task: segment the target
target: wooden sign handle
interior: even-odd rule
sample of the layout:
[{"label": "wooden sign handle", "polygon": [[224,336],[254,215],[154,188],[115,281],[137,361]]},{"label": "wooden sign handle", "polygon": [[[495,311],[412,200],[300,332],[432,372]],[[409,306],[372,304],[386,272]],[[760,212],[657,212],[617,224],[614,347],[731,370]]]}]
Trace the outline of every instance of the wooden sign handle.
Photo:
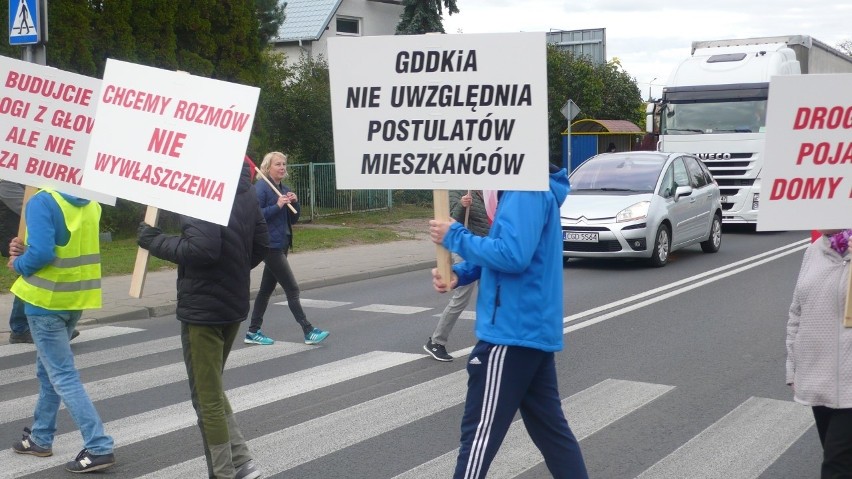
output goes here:
[{"label": "wooden sign handle", "polygon": [[[464,225],[466,229],[468,227],[470,210],[470,206],[466,207],[465,208]],[[468,196],[471,195],[471,190],[468,190],[467,193]]]},{"label": "wooden sign handle", "polygon": [[[147,267],[149,251],[140,247],[137,251],[137,255],[133,273],[131,279],[129,295],[134,298],[141,298],[147,271]],[[152,226],[156,226],[159,212],[159,208],[148,206],[145,215],[144,222]]]},{"label": "wooden sign handle", "polygon": [[[438,273],[448,286],[448,292],[451,288],[449,287],[452,277],[452,261],[450,252],[441,245],[436,245],[437,263]],[[440,221],[449,221],[449,194],[448,190],[433,190],[433,201],[434,219]]]},{"label": "wooden sign handle", "polygon": [[37,188],[30,186],[26,186],[24,191],[24,195],[22,201],[22,208],[21,208],[19,225],[17,237],[19,238],[22,243],[25,243],[26,227],[25,212],[27,203],[30,199],[38,190]]},{"label": "wooden sign handle", "polygon": [[[276,186],[264,175],[259,168],[255,166],[256,174],[261,177],[272,189],[279,197],[283,196]],[[289,203],[287,203],[288,208],[295,214],[297,213],[296,209]]]}]

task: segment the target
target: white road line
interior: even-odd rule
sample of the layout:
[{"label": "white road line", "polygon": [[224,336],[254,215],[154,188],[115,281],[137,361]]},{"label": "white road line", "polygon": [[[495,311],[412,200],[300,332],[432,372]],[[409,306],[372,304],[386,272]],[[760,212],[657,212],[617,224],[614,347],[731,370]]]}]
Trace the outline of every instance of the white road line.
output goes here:
[{"label": "white road line", "polygon": [[[114,348],[76,355],[74,361],[78,370],[102,365],[118,361],[152,355],[181,348],[180,336],[175,336],[122,346]],[[28,380],[35,379],[35,368],[33,364],[6,369],[0,377],[0,386]]]},{"label": "white road line", "polygon": [[671,297],[696,289],[705,285],[739,273],[755,267],[772,261],[807,248],[807,245],[803,245],[778,254],[774,256],[757,261],[736,269],[731,270],[708,279],[689,284],[679,289],[660,294],[650,299],[633,304],[627,307],[610,312],[579,323],[574,324],[563,329],[564,334],[584,328],[627,313],[658,302],[663,301]]},{"label": "white road line", "polygon": [[[467,372],[462,370],[318,418],[248,441],[249,447],[259,468],[267,476],[277,474],[323,456],[405,425],[463,402],[467,390],[466,381]],[[206,469],[204,456],[143,476],[150,479],[183,478]],[[283,454],[281,450],[281,444],[298,444],[298,447],[290,448]]]},{"label": "white road line", "polygon": [[667,479],[675,477],[687,477],[693,479],[751,479],[759,477],[772,463],[814,424],[810,408],[788,401],[752,397],[659,462],[638,476],[638,479]]},{"label": "white road line", "polygon": [[[632,303],[645,297],[652,296],[652,298],[590,319],[564,328],[563,334],[581,329],[627,313],[691,290],[707,284],[797,252],[807,248],[810,240],[801,240],[722,267],[695,275],[676,282],[616,301],[609,303],[563,318],[563,325],[625,304]],[[468,355],[473,348],[473,346],[450,352],[453,357],[463,357]],[[742,264],[747,265],[697,283],[692,283],[699,279],[725,271]],[[667,293],[663,292],[683,285],[687,286]],[[760,258],[766,258],[759,261],[754,261]]]},{"label": "white road line", "polygon": [[[606,427],[672,390],[673,386],[612,379],[607,379],[562,401],[564,412],[577,439],[581,440]],[[542,462],[543,458],[526,431],[522,420],[513,423],[489,471],[488,477],[503,479],[514,477]],[[397,476],[393,479],[441,479],[452,477],[458,454],[458,447],[456,449]]]},{"label": "white road line", "polygon": [[[96,401],[120,396],[186,380],[185,364],[180,362],[128,374],[85,383],[85,388],[92,401]],[[300,343],[277,342],[273,345],[265,346],[246,347],[232,350],[226,365],[226,370],[259,363],[267,360],[285,356],[314,348]],[[8,400],[0,403],[0,424],[32,416],[39,394]]]},{"label": "white road line", "polygon": [[[350,302],[333,301],[323,300],[315,300],[303,298],[300,298],[300,304],[304,307],[316,308],[323,309],[330,309],[348,305],[353,303]],[[285,301],[274,303],[277,305],[287,306],[289,302]]]},{"label": "white road line", "polygon": [[[375,351],[368,353],[232,389],[226,392],[233,409],[237,413],[263,405],[369,374],[422,358],[422,354]],[[113,436],[118,446],[125,446],[196,425],[196,415],[189,400],[180,403],[112,421],[104,425],[106,432]],[[0,473],[0,478],[13,478],[31,474],[63,464],[75,456],[81,448],[79,431],[75,431],[56,436],[53,446],[54,455],[46,458],[35,458],[25,455],[8,454],[3,456],[4,463]],[[272,455],[281,454],[278,446],[267,451]],[[191,476],[197,476],[199,470],[195,470]]]},{"label": "white road line", "polygon": [[[467,320],[475,320],[476,316],[476,312],[474,311],[462,311],[459,316],[460,319]],[[439,317],[444,313],[438,313],[440,314],[435,314],[434,317]]]},{"label": "white road line", "polygon": [[[112,337],[143,331],[145,329],[123,327],[107,326],[102,326],[95,328],[80,330],[80,335],[71,342],[72,348],[76,344]],[[10,344],[0,345],[0,357],[4,357],[12,355],[35,351],[35,345],[27,343],[18,343],[16,344]]]},{"label": "white road line", "polygon": [[432,308],[411,306],[376,304],[362,306],[363,307],[352,308],[352,311],[360,311],[382,313],[409,315],[431,310]]},{"label": "white road line", "polygon": [[[705,277],[715,275],[727,270],[735,268],[741,265],[746,264],[764,257],[771,256],[770,260],[778,259],[787,255],[806,248],[811,241],[807,239],[789,244],[733,263],[727,264],[721,267],[711,270],[653,289],[613,302],[575,314],[567,316],[563,320],[564,323],[574,321],[589,316],[626,304],[630,303],[649,296],[653,297],[661,293],[695,281]],[[753,266],[737,269],[736,272],[744,271]],[[764,263],[768,261],[763,261],[752,265],[755,266]],[[731,275],[730,274],[718,277],[718,279]],[[785,253],[777,254],[781,252]]]}]

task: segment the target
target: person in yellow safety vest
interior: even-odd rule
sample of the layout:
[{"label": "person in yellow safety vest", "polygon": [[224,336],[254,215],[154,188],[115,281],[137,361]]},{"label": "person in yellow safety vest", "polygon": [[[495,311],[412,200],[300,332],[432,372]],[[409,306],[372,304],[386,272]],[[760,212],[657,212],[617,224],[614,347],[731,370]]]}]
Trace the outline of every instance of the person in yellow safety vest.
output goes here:
[{"label": "person in yellow safety vest", "polygon": [[35,408],[32,428],[25,428],[22,439],[13,443],[13,452],[41,457],[51,456],[60,400],[64,404],[80,430],[84,440],[84,449],[64,467],[71,472],[91,472],[111,467],[115,463],[113,438],[105,433],[103,424],[80,380],[70,347],[70,339],[83,310],[100,308],[102,304],[99,238],[100,204],[45,188],[32,196],[25,209],[27,232],[24,243],[16,236],[10,243],[10,257],[7,267],[20,275],[10,290],[24,302],[24,308],[36,349],[36,375],[40,384],[40,391]]}]

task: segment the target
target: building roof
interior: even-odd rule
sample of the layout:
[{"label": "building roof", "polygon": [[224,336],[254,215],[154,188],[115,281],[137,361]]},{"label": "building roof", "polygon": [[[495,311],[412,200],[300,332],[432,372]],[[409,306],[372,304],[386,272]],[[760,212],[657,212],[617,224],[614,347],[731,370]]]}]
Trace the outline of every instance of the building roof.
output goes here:
[{"label": "building roof", "polygon": [[319,39],[343,0],[286,0],[285,5],[285,20],[280,27],[274,42],[286,42],[302,40],[314,41]]},{"label": "building roof", "polygon": [[606,120],[584,119],[576,121],[572,124],[571,129],[572,134],[581,133],[605,133],[638,134],[646,133],[633,123],[627,120]]}]

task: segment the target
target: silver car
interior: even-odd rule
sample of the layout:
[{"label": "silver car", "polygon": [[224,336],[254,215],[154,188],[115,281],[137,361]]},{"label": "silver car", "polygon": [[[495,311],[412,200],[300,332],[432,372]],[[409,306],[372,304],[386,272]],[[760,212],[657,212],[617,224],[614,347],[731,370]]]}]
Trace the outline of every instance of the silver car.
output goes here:
[{"label": "silver car", "polygon": [[570,174],[571,190],[561,208],[561,222],[563,233],[563,257],[568,258],[645,258],[651,266],[660,267],[667,263],[670,252],[696,244],[706,253],[715,253],[720,249],[722,213],[719,188],[706,166],[690,154],[647,151],[599,154],[585,161]]}]

